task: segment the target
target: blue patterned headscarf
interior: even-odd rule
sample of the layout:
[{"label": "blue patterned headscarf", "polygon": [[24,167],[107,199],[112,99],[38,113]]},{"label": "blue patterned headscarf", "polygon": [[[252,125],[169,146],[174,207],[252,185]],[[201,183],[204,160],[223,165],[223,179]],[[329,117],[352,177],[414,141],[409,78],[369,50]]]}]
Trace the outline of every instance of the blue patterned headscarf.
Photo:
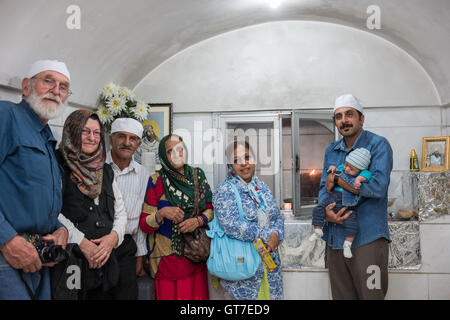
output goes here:
[{"label": "blue patterned headscarf", "polygon": [[228,169],[227,180],[232,183],[241,186],[244,190],[248,190],[249,193],[252,199],[255,203],[256,207],[258,211],[258,225],[267,228],[269,225],[269,217],[267,213],[267,203],[260,188],[256,185],[256,176],[257,175],[253,174],[252,179],[249,183],[245,182],[242,178],[237,175],[231,164],[227,164]]}]

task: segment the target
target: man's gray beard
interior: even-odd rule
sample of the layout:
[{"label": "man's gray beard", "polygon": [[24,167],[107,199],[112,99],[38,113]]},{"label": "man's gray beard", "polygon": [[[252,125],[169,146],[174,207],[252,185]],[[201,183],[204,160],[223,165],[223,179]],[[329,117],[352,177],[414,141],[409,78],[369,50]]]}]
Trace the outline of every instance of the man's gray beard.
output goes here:
[{"label": "man's gray beard", "polygon": [[[63,112],[67,104],[61,102],[59,96],[56,96],[49,92],[40,96],[38,96],[33,86],[32,86],[31,90],[31,94],[25,99],[40,118],[48,120],[56,118],[60,116]],[[57,104],[50,102],[45,102],[43,98],[50,98],[58,101]]]}]

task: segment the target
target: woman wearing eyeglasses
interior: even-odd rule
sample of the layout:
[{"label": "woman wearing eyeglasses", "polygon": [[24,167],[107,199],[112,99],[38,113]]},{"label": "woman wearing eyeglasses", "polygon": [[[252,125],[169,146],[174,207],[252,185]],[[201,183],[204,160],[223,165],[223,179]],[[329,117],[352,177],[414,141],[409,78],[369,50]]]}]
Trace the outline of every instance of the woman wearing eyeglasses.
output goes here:
[{"label": "woman wearing eyeglasses", "polygon": [[[235,281],[220,279],[220,284],[213,280],[214,287],[219,295],[224,299],[251,300],[279,300],[283,298],[283,279],[278,248],[284,237],[284,222],[276,201],[267,185],[255,175],[255,155],[248,142],[239,140],[230,143],[226,150],[228,173],[225,181],[217,186],[213,194],[214,217],[228,237],[251,243],[259,238],[263,241],[266,247],[266,251],[270,253],[277,267],[271,272],[262,261],[254,275],[247,279]],[[239,196],[242,204],[242,214],[246,221],[241,220],[236,196]]]},{"label": "woman wearing eyeglasses", "polygon": [[121,264],[122,257],[135,253],[137,245],[129,238],[124,236],[127,216],[121,194],[114,180],[113,171],[109,164],[105,163],[106,155],[104,136],[104,129],[95,113],[85,110],[77,110],[70,114],[65,122],[63,131],[62,140],[57,151],[57,158],[64,170],[63,177],[63,206],[59,219],[69,231],[69,243],[77,243],[84,257],[81,269],[82,282],[82,291],[78,298],[85,299],[137,299],[127,288],[125,269]]}]

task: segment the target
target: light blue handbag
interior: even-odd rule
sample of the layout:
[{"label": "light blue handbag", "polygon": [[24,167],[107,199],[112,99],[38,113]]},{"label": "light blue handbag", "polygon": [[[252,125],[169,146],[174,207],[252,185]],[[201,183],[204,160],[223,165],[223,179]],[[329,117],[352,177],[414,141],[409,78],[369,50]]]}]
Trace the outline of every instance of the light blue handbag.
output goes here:
[{"label": "light blue handbag", "polygon": [[[254,276],[261,263],[261,258],[257,250],[254,246],[252,242],[248,242],[228,237],[221,228],[217,216],[208,225],[210,229],[205,232],[211,238],[210,255],[207,261],[207,268],[210,273],[220,278],[233,281],[247,279]],[[241,221],[248,221],[243,217],[243,212],[241,198],[235,185],[230,183],[234,191]]]}]

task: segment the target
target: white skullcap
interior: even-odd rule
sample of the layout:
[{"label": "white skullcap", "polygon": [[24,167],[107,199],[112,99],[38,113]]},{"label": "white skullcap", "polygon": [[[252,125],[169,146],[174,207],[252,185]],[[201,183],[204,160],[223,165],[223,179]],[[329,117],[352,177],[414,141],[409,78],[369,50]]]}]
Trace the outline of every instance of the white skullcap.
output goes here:
[{"label": "white skullcap", "polygon": [[142,124],[138,121],[132,118],[119,118],[115,119],[111,126],[111,134],[122,131],[125,132],[131,133],[136,135],[140,138],[142,138],[143,128]]},{"label": "white skullcap", "polygon": [[27,78],[31,78],[41,72],[46,71],[55,71],[60,73],[67,77],[70,82],[70,74],[64,62],[62,62],[55,60],[38,60],[31,65],[29,70],[26,76]]},{"label": "white skullcap", "polygon": [[339,108],[344,107],[351,107],[359,111],[363,114],[363,108],[359,100],[354,96],[350,94],[346,94],[341,96],[336,99],[334,108],[333,113]]}]

